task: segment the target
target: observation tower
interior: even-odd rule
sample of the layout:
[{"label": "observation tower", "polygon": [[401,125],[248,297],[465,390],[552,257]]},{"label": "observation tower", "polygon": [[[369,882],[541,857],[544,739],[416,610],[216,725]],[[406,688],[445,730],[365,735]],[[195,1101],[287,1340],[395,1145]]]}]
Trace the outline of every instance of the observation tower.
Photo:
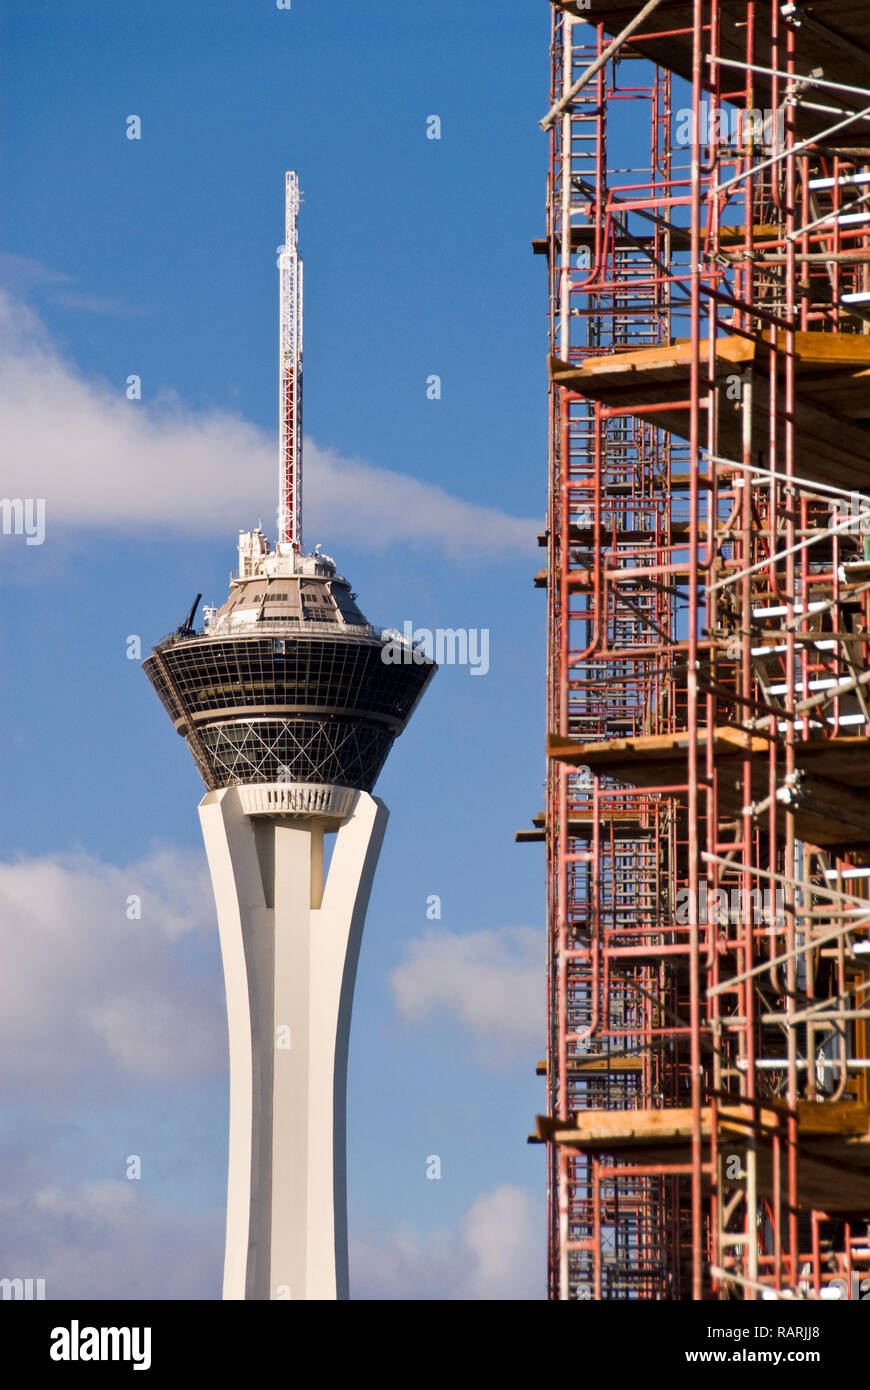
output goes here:
[{"label": "observation tower", "polygon": [[180,627],[153,648],[143,667],[178,732],[186,741],[207,789],[199,810],[218,918],[227,1000],[230,1064],[229,1157],[224,1299],[329,1299],[348,1298],[345,1105],[348,1044],[354,983],[367,903],[389,812],[371,793],[395,738],[402,732],[436,668],[422,649],[366,621],[346,580],[329,557],[301,547],[302,266],[296,241],[300,198],[297,174],[286,174],[286,235],[280,251],[280,471],[279,538],[274,548],[260,529],[240,532],[238,569],[222,607],[204,609],[202,630],[194,630],[197,601]]}]

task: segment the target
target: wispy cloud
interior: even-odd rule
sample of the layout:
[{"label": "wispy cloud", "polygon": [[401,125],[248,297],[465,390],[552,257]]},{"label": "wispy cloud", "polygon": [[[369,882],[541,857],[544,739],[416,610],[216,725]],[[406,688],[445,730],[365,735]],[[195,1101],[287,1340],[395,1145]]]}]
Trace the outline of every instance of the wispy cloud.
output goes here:
[{"label": "wispy cloud", "polygon": [[541,992],[542,950],[541,933],[531,928],[509,927],[460,934],[431,928],[423,937],[404,943],[405,960],[391,971],[389,981],[398,1014],[407,1021],[421,1022],[440,1017],[452,1018],[478,1041],[482,1060],[501,1063],[508,1054],[516,1054],[542,1044],[545,1029]]},{"label": "wispy cloud", "polygon": [[[14,299],[3,294],[0,298],[0,426],[3,496],[45,497],[48,526],[60,534],[102,529],[231,535],[262,517],[267,531],[274,531],[275,443],[268,434],[238,415],[218,410],[193,412],[171,397],[148,403],[146,382],[143,400],[127,400],[124,379],[112,384],[87,378],[62,357],[35,316]],[[377,551],[400,545],[428,547],[471,563],[533,551],[537,523],[452,496],[439,485],[342,456],[306,441],[306,532],[311,543],[321,539],[330,547],[344,543]]]},{"label": "wispy cloud", "polygon": [[9,287],[22,287],[66,285],[72,283],[72,277],[68,274],[54,269],[33,258],[16,255],[0,251],[0,284]]},{"label": "wispy cloud", "polygon": [[143,311],[124,304],[118,299],[97,295],[75,287],[74,277],[31,258],[0,252],[0,285],[13,294],[39,297],[45,302],[88,313],[132,316],[139,316]]},{"label": "wispy cloud", "polygon": [[155,1198],[139,1182],[105,1179],[91,1182],[62,1181],[32,1190],[12,1191],[7,1180],[0,1198],[0,1224],[4,1233],[0,1277],[44,1279],[46,1299],[179,1299],[219,1299],[223,1236],[221,1211],[191,1211]]},{"label": "wispy cloud", "polygon": [[[7,1179],[0,1201],[4,1267],[0,1277],[46,1278],[48,1298],[205,1298],[218,1296],[223,1210],[187,1210],[142,1184],[114,1176],[129,1149],[110,1142],[112,1177],[70,1172],[64,1150],[69,1138],[69,1102],[87,1096],[107,1107],[134,1107],[138,1133],[165,1088],[181,1094],[226,1071],[226,1029],[213,906],[203,854],[164,848],[123,867],[87,855],[30,857],[0,864],[0,1094],[28,1118],[27,1129],[0,1130],[0,1162]],[[352,1238],[352,1296],[359,1299],[536,1299],[544,1296],[544,1223],[542,1202],[525,1188],[503,1184],[477,1198],[461,1216],[432,1233],[406,1223],[387,1233],[356,1228]],[[443,1010],[499,1052],[532,1044],[538,1036],[538,934],[528,929],[502,929],[459,937],[447,932],[410,945],[391,982],[400,1009],[412,1020]],[[129,904],[133,896],[141,900],[141,918]],[[149,1178],[154,1172],[155,1152],[148,1152]]]},{"label": "wispy cloud", "polygon": [[[226,1038],[212,901],[203,856],[189,852],[163,850],[127,867],[112,866],[89,856],[25,858],[0,865],[0,1031],[0,1087],[7,1095],[26,1096],[34,1082],[44,1095],[67,1088],[71,1080],[99,1066],[120,1085],[127,1081],[169,1083],[195,1076],[220,1074],[226,1063]],[[189,943],[214,932],[211,966],[193,963]],[[209,989],[196,988],[204,968],[208,976]],[[132,897],[140,900],[141,917],[127,917],[137,909]]]},{"label": "wispy cloud", "polygon": [[122,315],[129,316],[134,312],[127,308],[120,300],[71,289],[60,290],[53,295],[53,301],[61,306],[90,313],[99,314]]},{"label": "wispy cloud", "polygon": [[[186,1210],[153,1196],[142,1183],[115,1179],[72,1181],[67,1179],[28,1190],[9,1183],[0,1199],[0,1223],[4,1232],[2,1277],[43,1278],[47,1299],[214,1299],[220,1296],[224,1214],[219,1210]],[[527,1189],[503,1183],[478,1197],[453,1225],[426,1232],[407,1223],[390,1230],[351,1231],[350,1248],[351,1299],[355,1300],[510,1301],[544,1300],[546,1292],[544,1201]]]},{"label": "wispy cloud", "polygon": [[390,1300],[538,1300],[546,1297],[545,1221],[542,1201],[526,1189],[507,1183],[475,1199],[454,1230],[422,1232],[406,1224],[390,1233],[377,1232],[352,1237],[350,1252],[351,1297],[355,1299]]}]

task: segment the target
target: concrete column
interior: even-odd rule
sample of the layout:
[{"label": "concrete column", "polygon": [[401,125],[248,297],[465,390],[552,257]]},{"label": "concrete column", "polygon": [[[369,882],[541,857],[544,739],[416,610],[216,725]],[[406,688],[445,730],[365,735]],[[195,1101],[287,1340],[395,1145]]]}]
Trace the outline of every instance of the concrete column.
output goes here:
[{"label": "concrete column", "polygon": [[346,1190],[346,1075],[353,991],[367,903],[388,815],[384,804],[360,791],[337,829],[328,875],[323,881],[324,835],[331,822],[305,815],[245,813],[239,788],[207,793],[200,804],[200,816],[217,908],[227,1000],[230,1061],[230,1129],[224,1299],[329,1299],[348,1298]]}]

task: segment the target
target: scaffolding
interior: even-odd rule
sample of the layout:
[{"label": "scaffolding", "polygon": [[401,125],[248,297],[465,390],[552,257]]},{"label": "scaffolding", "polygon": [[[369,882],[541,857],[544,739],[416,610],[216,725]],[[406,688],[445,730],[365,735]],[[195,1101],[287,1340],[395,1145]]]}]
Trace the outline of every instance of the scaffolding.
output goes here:
[{"label": "scaffolding", "polygon": [[870,940],[870,610],[870,12],[854,0],[647,0],[552,1],[547,238],[533,244],[549,265],[550,399],[547,564],[536,581],[548,594],[548,784],[539,830],[547,842],[549,934],[548,1104],[535,1136],[549,1145],[550,1297],[642,1300],[855,1297],[870,1269],[870,1108],[867,1090]]}]

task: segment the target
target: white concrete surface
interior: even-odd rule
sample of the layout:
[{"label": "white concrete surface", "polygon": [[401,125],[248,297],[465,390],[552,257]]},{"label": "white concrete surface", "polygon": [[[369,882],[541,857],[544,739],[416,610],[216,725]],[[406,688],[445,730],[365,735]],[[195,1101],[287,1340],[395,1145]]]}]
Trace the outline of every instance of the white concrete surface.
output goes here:
[{"label": "white concrete surface", "polygon": [[[261,809],[276,798],[250,796],[248,788],[231,788],[205,794],[199,809],[217,909],[226,990],[230,1059],[229,1157],[224,1299],[342,1299],[348,1297],[346,1189],[346,1075],[353,991],[367,903],[388,815],[385,805],[367,793],[355,792],[343,820]],[[323,882],[324,835],[337,825],[328,875]]]}]

